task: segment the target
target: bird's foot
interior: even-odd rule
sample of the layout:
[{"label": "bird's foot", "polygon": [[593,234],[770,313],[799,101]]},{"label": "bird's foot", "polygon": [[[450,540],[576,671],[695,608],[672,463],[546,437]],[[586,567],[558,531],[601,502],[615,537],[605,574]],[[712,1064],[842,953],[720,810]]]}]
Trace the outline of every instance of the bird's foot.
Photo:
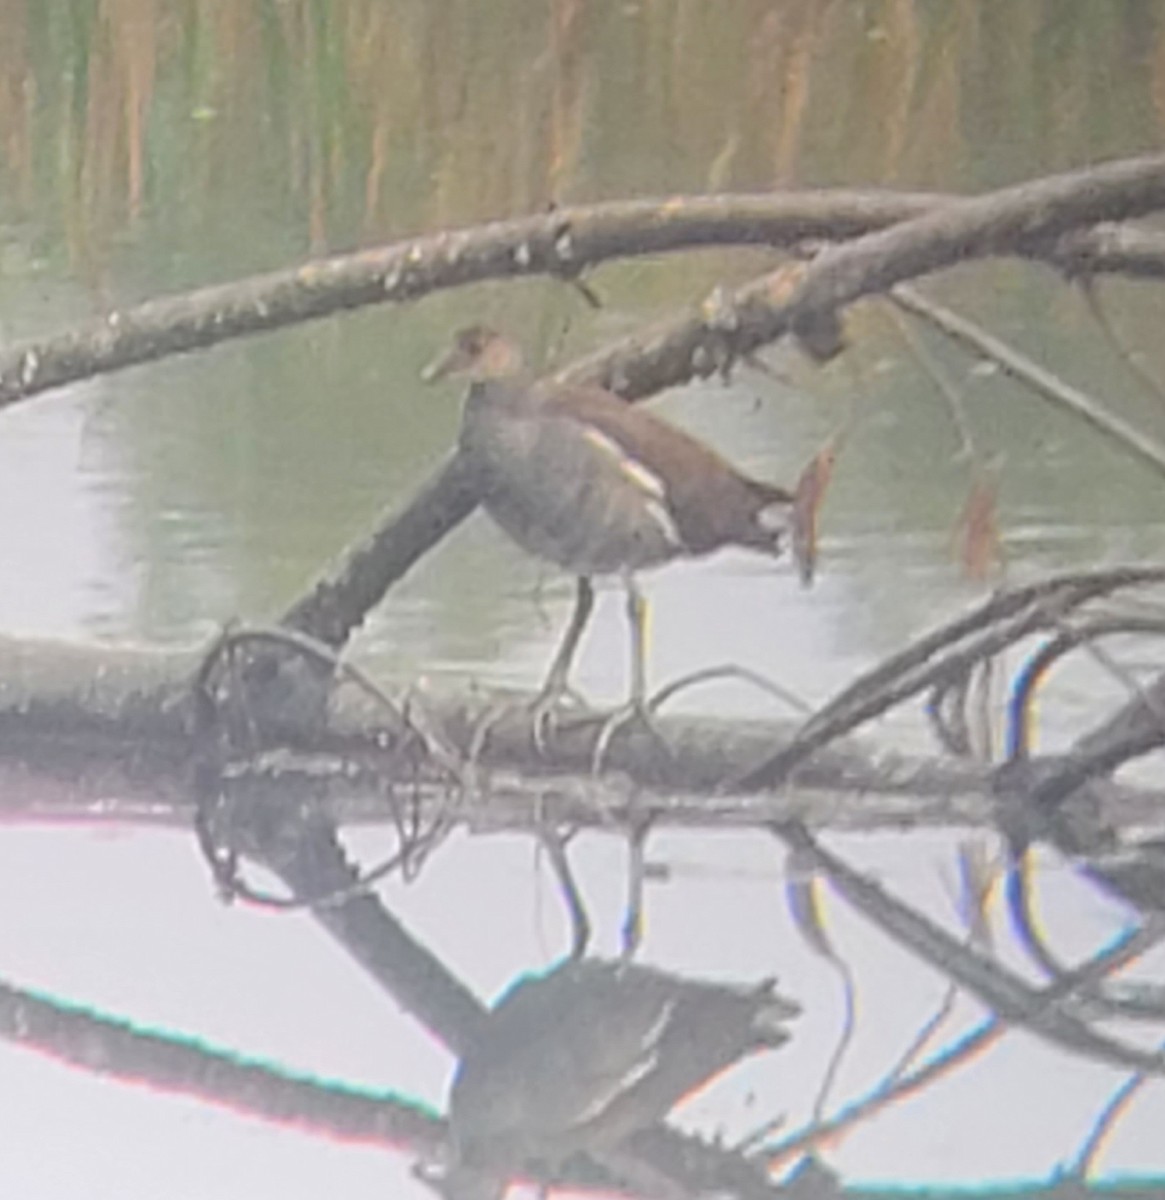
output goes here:
[{"label": "bird's foot", "polygon": [[574,831],[565,834],[557,830],[544,828],[539,831],[539,840],[549,860],[557,882],[561,896],[566,907],[571,929],[571,948],[569,956],[573,962],[583,959],[590,939],[591,928],[586,909],[567,856],[567,845]]},{"label": "bird's foot", "polygon": [[653,739],[668,760],[672,757],[671,748],[656,724],[653,715],[654,709],[650,702],[642,698],[633,698],[606,717],[596,738],[591,757],[591,773],[595,778],[601,774],[613,740],[620,731],[635,722],[640,723]]},{"label": "bird's foot", "polygon": [[470,767],[476,767],[492,732],[503,721],[522,712],[528,713],[531,720],[531,738],[538,754],[545,758],[549,739],[557,729],[560,716],[566,707],[584,712],[589,711],[589,705],[581,696],[567,685],[547,684],[531,702],[506,699],[490,704],[477,719],[470,738],[468,760]]},{"label": "bird's foot", "polygon": [[548,682],[529,706],[532,723],[532,737],[535,748],[540,756],[546,757],[548,740],[557,730],[559,716],[564,708],[586,711],[590,707],[580,694],[564,683]]},{"label": "bird's foot", "polygon": [[490,735],[496,725],[517,706],[508,700],[489,704],[473,724],[467,755],[467,767],[472,776],[476,773],[477,767]]}]

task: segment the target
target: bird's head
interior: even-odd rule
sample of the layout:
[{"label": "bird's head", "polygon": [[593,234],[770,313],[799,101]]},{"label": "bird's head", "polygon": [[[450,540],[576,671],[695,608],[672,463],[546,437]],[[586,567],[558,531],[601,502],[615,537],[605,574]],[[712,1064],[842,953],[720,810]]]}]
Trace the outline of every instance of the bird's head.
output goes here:
[{"label": "bird's head", "polygon": [[484,325],[474,325],[461,330],[455,335],[452,346],[423,370],[421,378],[427,384],[452,375],[464,375],[477,382],[517,375],[522,369],[522,357],[520,349],[503,335]]}]

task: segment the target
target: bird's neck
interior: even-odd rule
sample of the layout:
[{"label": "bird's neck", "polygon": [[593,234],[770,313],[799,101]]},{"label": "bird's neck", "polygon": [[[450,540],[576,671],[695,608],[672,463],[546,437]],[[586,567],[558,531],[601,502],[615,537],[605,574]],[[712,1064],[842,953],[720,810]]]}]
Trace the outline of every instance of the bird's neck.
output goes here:
[{"label": "bird's neck", "polygon": [[537,402],[531,379],[523,375],[511,375],[504,377],[493,377],[475,380],[471,384],[466,401],[466,414],[470,415],[493,411],[504,411],[512,413],[521,413],[536,407]]}]

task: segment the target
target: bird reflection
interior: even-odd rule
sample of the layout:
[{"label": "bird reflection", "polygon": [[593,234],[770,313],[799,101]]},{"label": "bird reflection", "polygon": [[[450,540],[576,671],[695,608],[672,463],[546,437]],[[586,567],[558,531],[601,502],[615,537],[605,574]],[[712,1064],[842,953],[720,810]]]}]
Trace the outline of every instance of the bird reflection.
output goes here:
[{"label": "bird reflection", "polygon": [[800,1013],[799,1005],[779,994],[773,981],[738,986],[687,979],[629,961],[570,960],[544,974],[520,976],[496,1003],[457,1068],[448,1100],[453,1159],[440,1185],[448,1200],[496,1200],[505,1194],[509,1179],[528,1167],[543,1175],[556,1172],[571,1156],[582,1152],[599,1156],[664,1118],[678,1102],[748,1054],[781,1046],[788,1038],[787,1023]]}]

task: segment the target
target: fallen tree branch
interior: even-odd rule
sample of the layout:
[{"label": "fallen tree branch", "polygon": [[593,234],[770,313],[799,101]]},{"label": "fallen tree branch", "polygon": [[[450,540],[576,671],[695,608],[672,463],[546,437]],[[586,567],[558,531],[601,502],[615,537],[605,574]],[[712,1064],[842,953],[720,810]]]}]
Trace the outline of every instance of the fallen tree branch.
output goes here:
[{"label": "fallen tree branch", "polygon": [[0,407],[78,380],[377,303],[411,301],[431,292],[485,280],[537,275],[570,277],[610,259],[727,245],[793,246],[803,241],[842,239],[913,216],[943,202],[943,196],[854,190],[732,196],[683,196],[565,208],[548,213],[411,239],[385,246],[331,257],[260,276],[156,300],[114,312],[84,327],[14,345],[0,355]]},{"label": "fallen tree branch", "polygon": [[[536,830],[539,821],[598,828],[646,819],[675,828],[752,827],[769,820],[801,818],[815,828],[855,831],[992,826],[997,802],[993,768],[986,764],[906,755],[844,740],[819,748],[798,768],[795,785],[749,793],[709,794],[735,769],[780,745],[799,748],[802,725],[796,721],[744,721],[661,715],[656,720],[672,751],[665,759],[652,735],[631,727],[612,744],[609,776],[595,780],[588,774],[599,721],[563,726],[542,756],[536,751],[520,694],[493,725],[479,762],[480,789],[450,809],[450,780],[442,768],[418,776],[414,758],[385,745],[385,734],[397,735],[380,710],[354,689],[342,688],[329,700],[326,725],[284,723],[277,743],[258,755],[249,771],[235,771],[230,785],[238,794],[308,778],[333,819],[341,823],[392,823],[385,787],[414,792],[428,816],[447,810],[455,820],[477,830]],[[74,821],[189,826],[195,812],[189,777],[198,760],[189,690],[205,650],[144,652],[0,639],[0,802],[7,821]],[[454,750],[467,755],[481,717],[498,703],[496,694],[471,698],[426,696],[414,701]],[[1117,827],[1150,825],[1162,816],[1155,790],[1103,783],[1099,788],[1106,818]]]},{"label": "fallen tree branch", "polygon": [[731,778],[729,786],[746,790],[778,784],[820,748],[897,704],[954,677],[1040,629],[1057,629],[1064,616],[1084,604],[1124,589],[1165,581],[1165,568],[1148,566],[1065,574],[1023,587],[1000,591],[973,611],[921,637],[895,655],[862,674],[806,721],[793,742]]}]

